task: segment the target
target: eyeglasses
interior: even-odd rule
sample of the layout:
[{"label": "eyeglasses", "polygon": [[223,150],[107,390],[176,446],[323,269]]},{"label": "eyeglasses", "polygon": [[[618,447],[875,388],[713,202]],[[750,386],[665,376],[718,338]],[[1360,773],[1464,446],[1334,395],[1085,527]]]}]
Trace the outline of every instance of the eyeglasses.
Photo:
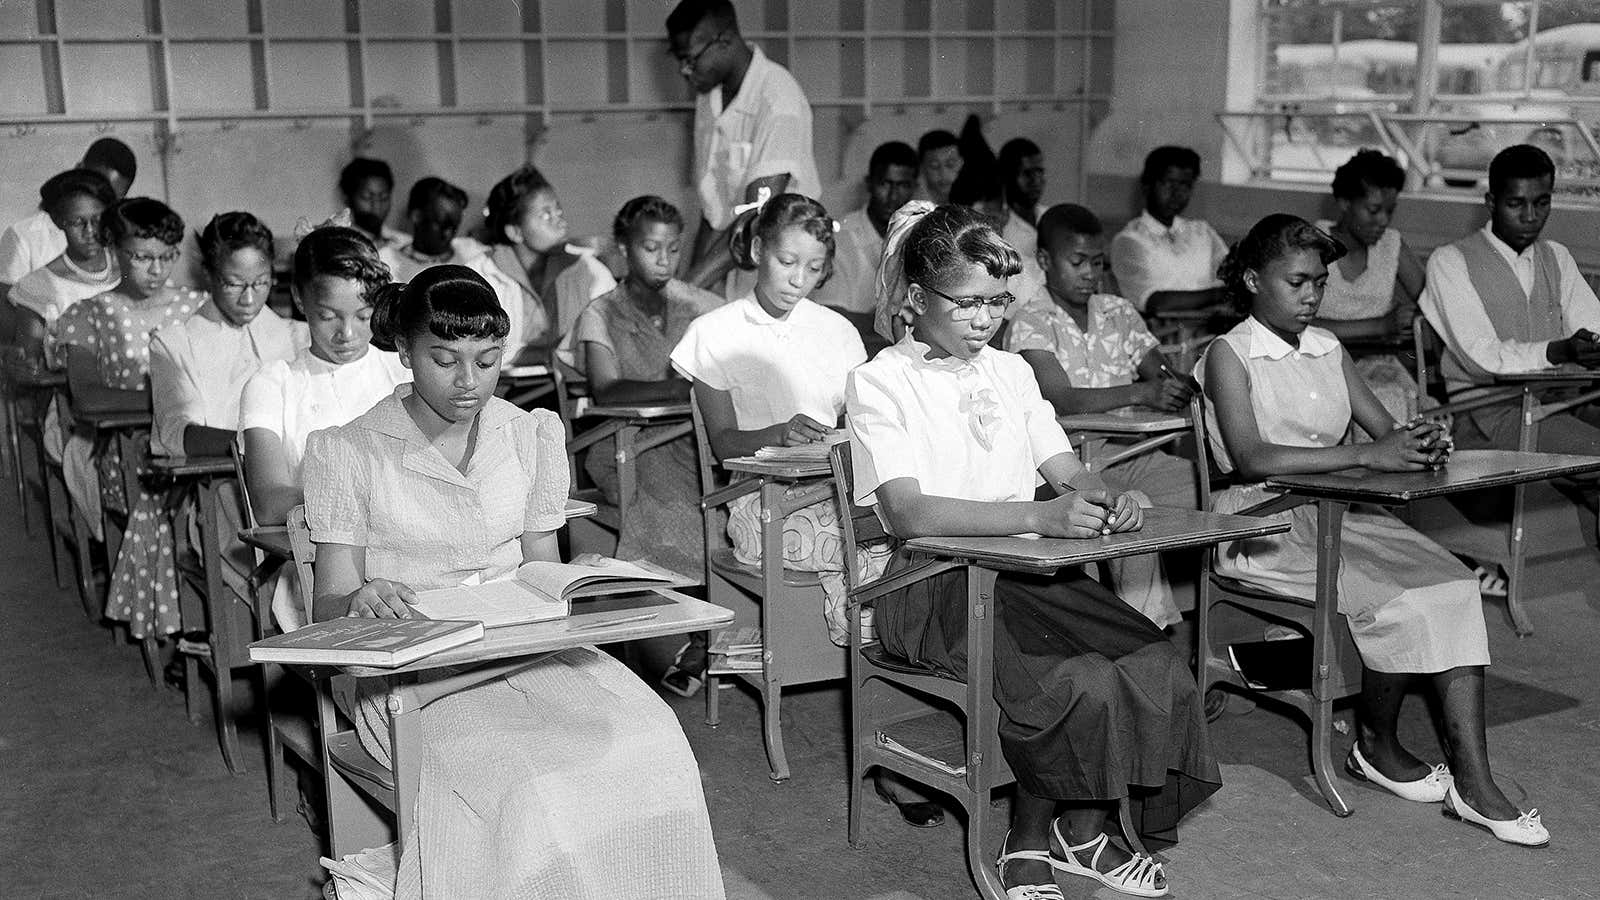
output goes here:
[{"label": "eyeglasses", "polygon": [[158,262],[167,265],[171,265],[179,259],[181,254],[181,248],[174,248],[161,254],[135,253],[130,254],[128,258],[132,265],[140,267],[148,267]]},{"label": "eyeglasses", "polygon": [[234,282],[221,282],[220,289],[226,296],[241,297],[247,293],[266,294],[270,292],[273,282],[270,277],[265,279],[242,284]]},{"label": "eyeglasses", "polygon": [[956,321],[966,321],[975,318],[979,309],[986,309],[992,318],[1002,318],[1005,311],[1016,298],[1009,291],[989,297],[977,296],[955,297],[925,285],[919,285],[925,290],[947,300],[953,304],[954,308],[951,312],[951,318]]},{"label": "eyeglasses", "polygon": [[678,65],[680,71],[694,69],[698,64],[701,58],[711,47],[721,42],[726,35],[726,30],[719,32],[697,51],[691,54],[685,55],[674,53],[672,54]]}]

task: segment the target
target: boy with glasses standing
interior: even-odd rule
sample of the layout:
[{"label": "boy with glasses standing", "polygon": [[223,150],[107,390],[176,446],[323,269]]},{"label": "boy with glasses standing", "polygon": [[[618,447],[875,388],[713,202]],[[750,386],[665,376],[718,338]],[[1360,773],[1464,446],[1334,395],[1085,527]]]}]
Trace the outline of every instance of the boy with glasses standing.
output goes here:
[{"label": "boy with glasses standing", "polygon": [[[697,286],[717,289],[735,268],[725,233],[735,219],[734,207],[757,201],[764,187],[774,196],[787,192],[816,197],[820,189],[812,145],[812,112],[803,91],[790,73],[742,38],[732,3],[727,0],[681,0],[666,20],[670,51],[682,75],[697,95],[694,125],[694,169],[692,175],[703,214],[695,241],[691,268],[684,280]],[[750,282],[730,287],[729,298],[749,293]]]}]

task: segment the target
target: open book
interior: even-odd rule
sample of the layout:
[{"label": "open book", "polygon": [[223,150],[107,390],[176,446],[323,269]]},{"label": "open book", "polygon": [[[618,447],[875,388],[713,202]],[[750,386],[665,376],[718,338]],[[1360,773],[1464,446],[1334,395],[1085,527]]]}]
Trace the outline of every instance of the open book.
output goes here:
[{"label": "open book", "polygon": [[444,650],[481,639],[484,629],[479,622],[343,617],[317,623],[252,643],[248,648],[252,662],[264,662],[391,667],[400,666]]},{"label": "open book", "polygon": [[480,621],[487,628],[522,624],[565,617],[570,613],[572,599],[632,592],[689,584],[694,582],[671,571],[602,557],[586,557],[593,565],[539,561],[526,562],[505,579],[418,592],[412,610],[427,619],[450,619]]},{"label": "open book", "polygon": [[794,446],[771,446],[759,448],[754,455],[756,459],[771,462],[826,462],[832,445],[849,441],[849,432],[845,429],[834,429],[827,437],[815,442]]}]

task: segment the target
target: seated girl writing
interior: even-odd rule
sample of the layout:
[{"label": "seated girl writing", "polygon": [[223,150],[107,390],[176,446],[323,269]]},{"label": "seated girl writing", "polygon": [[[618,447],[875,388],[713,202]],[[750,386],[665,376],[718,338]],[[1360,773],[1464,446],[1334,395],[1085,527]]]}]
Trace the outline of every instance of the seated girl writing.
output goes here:
[{"label": "seated girl writing", "polygon": [[[696,762],[671,709],[620,663],[591,646],[553,654],[516,674],[447,696],[419,712],[424,754],[414,828],[403,840],[396,896],[689,897],[724,896]],[[493,396],[509,322],[487,281],[467,268],[449,265],[426,269],[399,293],[385,292],[371,319],[377,337],[391,339],[414,379],[350,423],[310,435],[305,459],[306,513],[316,550],[315,616],[405,617],[413,591],[452,585],[474,576],[492,576],[530,559],[555,560],[569,480],[560,421],[551,411],[525,412]],[[369,680],[352,714],[363,746],[380,759],[389,759],[384,681]]]},{"label": "seated girl writing", "polygon": [[[1344,516],[1338,602],[1365,666],[1358,710],[1358,734],[1345,765],[1350,774],[1411,801],[1444,804],[1445,813],[1487,828],[1501,841],[1542,847],[1550,839],[1536,812],[1521,813],[1497,786],[1490,772],[1484,717],[1484,671],[1490,657],[1477,583],[1471,573],[1442,548],[1385,512],[1355,507]],[[1260,220],[1226,258],[1221,273],[1230,294],[1250,316],[1211,345],[1196,370],[1209,401],[1206,416],[1211,447],[1222,470],[1235,472],[1242,483],[1228,488],[1216,501],[1217,512],[1239,512],[1267,498],[1260,482],[1274,475],[1339,471],[1358,466],[1392,472],[1421,471],[1444,462],[1448,448],[1441,426],[1421,419],[1398,425],[1373,394],[1334,335],[1310,324],[1318,313],[1329,266],[1343,254],[1342,245],[1300,218],[1279,213]],[[1293,525],[1288,533],[1219,546],[1215,571],[1266,590],[1313,601],[1316,589],[1317,527],[1313,504],[1278,514]],[[1396,729],[1406,687],[1418,675],[1425,676],[1438,701],[1447,764],[1428,764],[1401,745]],[[1375,439],[1369,443],[1341,443],[1353,420]]]},{"label": "seated girl writing", "polygon": [[[1022,271],[1018,255],[980,214],[964,208],[913,203],[896,214],[885,248],[882,302],[890,313],[909,307],[912,325],[903,338],[851,374],[847,396],[858,504],[873,505],[893,536],[1039,534],[1050,537],[1083,538],[1140,528],[1143,511],[1131,495],[1114,493],[1079,463],[1024,359],[989,347],[1011,299],[1006,281]],[[1196,685],[1177,650],[1152,622],[1080,569],[1047,577],[1001,573],[996,585],[995,696],[1001,710],[1000,747],[1018,780],[1012,822],[1000,859],[1000,876],[1013,900],[1061,898],[1055,871],[1086,877],[1124,893],[1156,898],[1169,892],[1162,865],[1110,843],[1105,827],[1118,800],[1143,800],[1142,832],[1168,833],[1180,816],[1218,788],[1221,779],[1206,736]],[[966,677],[966,578],[957,571],[926,580],[877,602],[876,627],[884,648],[897,657],[959,678]],[[920,561],[902,548],[889,565],[891,573]],[[1034,500],[1042,480],[1055,494],[1050,500]]]}]

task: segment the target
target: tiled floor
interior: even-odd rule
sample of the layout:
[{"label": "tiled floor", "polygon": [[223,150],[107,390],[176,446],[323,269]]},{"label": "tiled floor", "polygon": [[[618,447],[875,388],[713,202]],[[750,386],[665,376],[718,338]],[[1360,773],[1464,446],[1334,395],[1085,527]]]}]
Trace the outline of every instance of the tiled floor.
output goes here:
[{"label": "tiled floor", "polygon": [[[0,897],[310,898],[318,895],[318,841],[298,817],[278,826],[269,821],[257,732],[244,732],[247,772],[231,778],[223,766],[209,722],[188,725],[179,693],[148,686],[137,651],[85,619],[73,595],[54,588],[43,538],[24,539],[10,495],[0,511]],[[1182,843],[1165,854],[1176,896],[1188,898],[1587,898],[1599,896],[1591,830],[1600,818],[1600,780],[1594,764],[1600,736],[1600,566],[1590,553],[1567,559],[1542,561],[1533,573],[1537,635],[1518,641],[1498,607],[1487,610],[1494,658],[1489,692],[1492,752],[1508,793],[1540,807],[1555,837],[1551,849],[1528,851],[1499,845],[1486,834],[1443,819],[1436,808],[1409,804],[1348,780],[1341,782],[1358,811],[1342,821],[1322,807],[1306,773],[1305,736],[1298,722],[1266,709],[1224,719],[1214,729],[1227,786],[1182,826]],[[845,845],[844,708],[840,689],[799,691],[784,714],[794,778],[778,786],[767,780],[753,697],[737,692],[724,695],[721,728],[703,726],[701,699],[672,701],[697,752],[732,897],[903,900],[973,897],[962,854],[960,820],[926,832],[903,827],[890,809],[871,800],[866,846],[858,852]],[[1420,701],[1406,707],[1411,746],[1426,757],[1435,753]],[[1068,881],[1067,897],[1091,897],[1085,884]],[[1339,736],[1334,753],[1341,760],[1349,738]]]}]

